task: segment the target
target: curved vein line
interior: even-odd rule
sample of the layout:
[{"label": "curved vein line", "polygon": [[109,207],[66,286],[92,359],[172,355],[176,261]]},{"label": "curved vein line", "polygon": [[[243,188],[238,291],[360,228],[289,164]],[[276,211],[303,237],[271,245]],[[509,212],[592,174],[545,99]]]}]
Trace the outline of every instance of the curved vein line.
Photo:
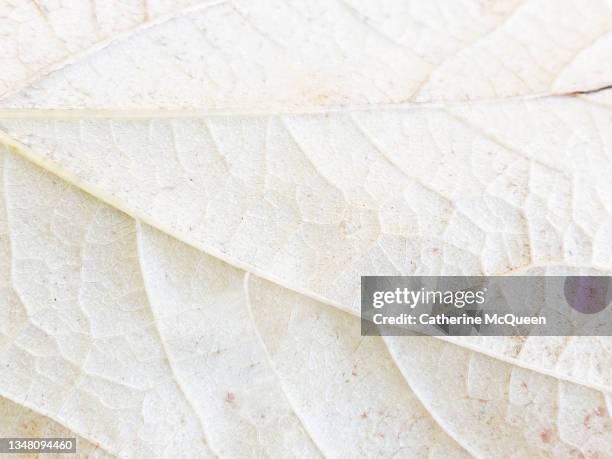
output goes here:
[{"label": "curved vein line", "polygon": [[323,452],[323,450],[316,440],[315,436],[313,434],[299,412],[295,407],[291,399],[287,394],[285,390],[284,385],[277,369],[269,354],[268,347],[266,346],[257,326],[252,310],[250,290],[249,286],[251,273],[246,270],[243,281],[247,312],[249,317],[253,325],[253,330],[257,340],[264,352],[267,362],[272,370],[287,401],[287,402],[293,413],[319,453],[325,458],[331,457]]},{"label": "curved vein line", "polygon": [[142,234],[140,221],[135,221],[136,232],[135,236],[138,262],[138,267],[140,271],[140,277],[142,281],[147,302],[150,311],[153,318],[153,326],[159,339],[163,351],[174,382],[188,405],[195,415],[199,423],[203,438],[213,457],[220,457],[218,453],[213,449],[211,441],[207,434],[205,427],[205,423],[202,417],[196,408],[194,403],[182,387],[178,376],[161,332],[159,325],[158,320],[151,302],[149,292],[150,288],[145,273],[143,266],[142,245]]},{"label": "curved vein line", "polygon": [[231,0],[218,0],[210,2],[202,1],[202,2],[179,10],[175,12],[163,15],[153,20],[148,20],[136,26],[99,41],[95,42],[90,46],[82,49],[72,54],[68,54],[61,58],[42,67],[29,77],[19,80],[12,84],[10,89],[0,94],[0,101],[18,93],[25,88],[39,81],[54,72],[62,69],[102,50],[112,45],[123,41],[147,29],[163,24],[188,13],[206,9],[212,7],[229,2]]},{"label": "curved vein line", "polygon": [[[13,337],[13,341],[8,343],[6,348],[12,345],[25,351],[21,346],[15,343],[23,331],[33,324],[30,323],[32,315],[27,303],[24,299],[23,296],[15,284],[14,277],[15,268],[14,241],[11,235],[11,222],[12,218],[9,204],[8,179],[10,157],[6,154],[2,154],[2,160],[4,163],[3,191],[6,205],[5,208],[7,227],[7,238],[9,243],[11,254],[11,270],[10,274],[11,288],[13,292],[27,313],[27,319],[22,327]],[[23,402],[17,402],[14,398],[7,395],[4,391],[0,390],[0,395],[17,404],[25,407],[39,414],[44,416],[70,430],[107,453],[118,457],[119,455],[93,438],[74,430],[68,425],[56,418],[55,415],[48,414],[36,407],[27,403],[27,395]],[[64,391],[65,395],[61,400],[61,404],[58,409],[58,413],[62,410],[69,398],[78,388],[85,374],[82,366],[79,366],[79,373],[77,377]],[[91,347],[83,359],[83,364],[87,361],[91,352]]]},{"label": "curved vein line", "polygon": [[425,87],[428,84],[432,81],[436,73],[448,63],[451,59],[455,58],[459,55],[467,53],[508,24],[527,3],[528,2],[524,0],[515,7],[500,23],[496,24],[482,35],[480,35],[450,56],[446,57],[436,64],[430,69],[426,78],[421,81],[411,95],[413,97],[417,97]]},{"label": "curved vein line", "polygon": [[424,401],[422,396],[415,389],[404,372],[403,367],[399,365],[395,356],[384,337],[381,337],[385,348],[393,363],[402,376],[403,379],[415,397],[440,428],[463,449],[476,459],[481,459],[482,457],[467,443],[462,440],[459,435],[451,431],[439,417],[428,406]]},{"label": "curved vein line", "polygon": [[29,326],[29,321],[32,317],[32,313],[28,306],[28,304],[24,299],[23,295],[16,285],[15,278],[15,247],[14,238],[11,234],[11,221],[15,219],[11,215],[11,211],[9,203],[8,181],[9,167],[9,156],[8,152],[2,152],[0,158],[3,163],[3,175],[2,179],[3,189],[0,190],[4,197],[5,205],[5,212],[7,232],[7,236],[10,258],[10,274],[9,272],[10,287],[17,299],[25,310],[27,319],[26,324],[18,333],[14,338],[17,339],[19,335]]},{"label": "curved vein line", "polygon": [[[13,139],[0,129],[0,143],[4,143],[13,153],[21,155],[33,163],[79,188],[85,192],[125,213],[133,218],[149,225],[197,249],[238,268],[326,305],[334,307],[353,316],[360,317],[359,311],[349,306],[311,291],[303,287],[296,285],[269,273],[262,269],[236,259],[216,248],[200,242],[189,236],[180,233],[168,225],[163,224],[105,191],[83,180],[75,174],[62,168],[45,156],[37,153],[20,142]],[[557,374],[551,371],[535,367],[523,362],[510,359],[506,356],[495,355],[483,349],[470,349],[501,361],[539,373],[606,393],[612,394],[612,387],[579,380],[571,376]],[[608,270],[609,268],[593,266],[595,269]],[[444,337],[435,337],[444,341]],[[464,344],[452,343],[460,346]],[[526,265],[523,269],[530,267]]]}]

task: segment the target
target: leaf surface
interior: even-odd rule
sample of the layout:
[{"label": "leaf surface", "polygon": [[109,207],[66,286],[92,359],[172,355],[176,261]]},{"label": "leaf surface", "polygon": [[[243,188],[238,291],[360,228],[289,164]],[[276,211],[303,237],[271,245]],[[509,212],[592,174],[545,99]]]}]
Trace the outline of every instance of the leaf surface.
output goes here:
[{"label": "leaf surface", "polygon": [[611,94],[612,6],[609,1],[532,0],[456,1],[260,0],[103,3],[0,0],[0,327],[0,433],[72,433],[82,439],[81,455],[100,457],[532,457],[609,458],[612,445],[610,410],[612,343],[609,337],[437,338],[364,338],[359,335],[359,278],[363,275],[611,274],[612,270],[612,98]]},{"label": "leaf surface", "polygon": [[132,32],[155,22],[162,22],[186,7],[206,4],[207,0],[146,0],[125,0],[120,2],[64,0],[59,1],[41,0],[1,0],[0,5],[0,97],[15,93],[50,73],[78,60],[81,56],[106,46],[113,41],[128,35]]},{"label": "leaf surface", "polygon": [[191,244],[228,261],[296,289],[356,310],[360,275],[441,274],[493,275],[559,266],[609,271],[612,264],[612,195],[609,121],[612,109],[582,98],[546,98],[537,100],[474,104],[456,107],[345,111],[324,114],[175,117],[71,117],[35,119],[18,115],[0,120],[0,128],[27,147],[25,154],[131,214]]},{"label": "leaf surface", "polygon": [[[360,0],[238,0],[222,2],[176,15],[184,5],[203,4],[192,0],[146,2],[122,2],[119,10],[100,2],[63,1],[56,9],[39,0],[14,3],[3,0],[7,25],[3,45],[6,62],[0,95],[25,80],[33,84],[4,100],[4,107],[141,109],[292,109],[309,107],[491,99],[593,90],[611,84],[612,8],[608,0],[591,0],[588,5],[570,0],[437,0],[432,2],[384,0],[374,4]],[[124,30],[155,16],[166,18],[116,40],[37,81],[52,63],[117,31]]]},{"label": "leaf surface", "polygon": [[[393,366],[379,339],[372,350],[386,357],[386,361],[367,362],[367,347],[357,354],[354,345],[355,318],[319,305],[312,306],[342,327],[341,342],[330,349],[328,374],[313,369],[311,382],[300,383],[270,356],[249,310],[245,273],[136,222],[19,158],[4,155],[5,197],[11,267],[3,279],[14,300],[1,309],[13,317],[0,357],[3,367],[0,391],[21,404],[42,413],[68,429],[98,442],[104,449],[121,456],[148,455],[206,457],[321,457],[320,447],[327,455],[386,454],[393,450],[422,455],[437,451],[445,457],[467,457],[464,451],[434,423]],[[256,312],[272,318],[279,304],[259,304],[269,296],[255,283]],[[337,412],[320,400],[318,409],[311,406],[310,398],[326,385],[330,397],[339,398]],[[366,422],[357,411],[350,416],[340,407],[356,396],[372,419]],[[349,380],[333,364],[333,357],[341,357],[352,371],[363,371],[365,378]],[[369,443],[369,430],[378,423],[392,439]],[[317,352],[318,336],[300,344],[304,352]],[[34,183],[40,189],[36,199],[21,191]],[[339,441],[332,428],[343,424],[344,437]],[[28,283],[25,276],[35,270],[37,283]],[[285,302],[292,301],[291,292],[283,292]],[[38,197],[42,194],[53,199],[53,204]],[[281,304],[282,312],[289,312],[288,303]]]},{"label": "leaf surface", "polygon": [[[172,455],[176,453],[201,457],[214,453],[225,457],[295,456],[300,457],[351,457],[357,455],[380,457],[493,457],[511,448],[521,457],[592,454],[604,458],[612,429],[607,406],[607,394],[517,367],[433,338],[387,339],[388,351],[380,338],[360,337],[358,318],[232,267],[132,219],[17,157],[4,155],[5,249],[10,266],[3,280],[10,302],[3,308],[12,318],[0,356],[5,366],[0,383],[2,393],[122,457],[138,454]],[[34,183],[39,191],[36,198],[22,191]],[[172,430],[178,441],[164,448]],[[135,434],[140,438],[137,451],[130,440]],[[34,271],[37,284],[25,278]],[[40,195],[54,199],[47,203]]]}]

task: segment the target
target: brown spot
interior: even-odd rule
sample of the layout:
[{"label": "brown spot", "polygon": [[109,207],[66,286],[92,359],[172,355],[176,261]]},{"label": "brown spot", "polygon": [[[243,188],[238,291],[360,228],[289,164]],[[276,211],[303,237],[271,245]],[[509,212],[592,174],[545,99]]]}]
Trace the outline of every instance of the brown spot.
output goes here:
[{"label": "brown spot", "polygon": [[599,417],[603,417],[606,412],[605,408],[603,406],[599,406],[592,413],[585,416],[583,421],[583,425],[588,428],[592,427],[593,420],[593,416]]},{"label": "brown spot", "polygon": [[369,418],[368,417],[367,412],[363,411],[365,412],[361,413],[360,418],[363,419]]},{"label": "brown spot", "polygon": [[546,429],[540,433],[540,437],[543,443],[550,443],[552,439],[553,434],[551,430],[550,429]]},{"label": "brown spot", "polygon": [[574,448],[573,447],[570,451],[570,456],[573,457],[580,459],[585,459],[584,454],[581,453],[578,449]]}]

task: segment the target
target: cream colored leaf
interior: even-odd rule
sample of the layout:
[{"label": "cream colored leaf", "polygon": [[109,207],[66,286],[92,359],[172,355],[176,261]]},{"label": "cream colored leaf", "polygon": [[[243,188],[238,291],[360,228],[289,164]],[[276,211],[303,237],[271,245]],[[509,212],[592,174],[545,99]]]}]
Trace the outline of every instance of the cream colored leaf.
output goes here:
[{"label": "cream colored leaf", "polygon": [[[13,155],[3,155],[6,214],[6,259],[11,262],[2,279],[14,302],[3,302],[3,308],[13,319],[1,322],[9,326],[0,357],[3,365],[0,393],[45,415],[74,432],[123,457],[156,456],[204,457],[215,453],[222,457],[320,457],[319,447],[327,456],[350,457],[360,454],[406,457],[468,457],[430,418],[393,366],[380,340],[359,349],[349,347],[363,339],[355,336],[356,319],[314,303],[309,307],[338,327],[336,338],[342,341],[329,347],[328,368],[311,374],[312,380],[297,385],[293,375],[289,375],[276,353],[269,356],[261,337],[262,320],[290,313],[287,303],[268,303],[275,288],[252,282],[247,295],[245,273],[147,227],[137,227],[133,220]],[[325,408],[325,399],[314,410],[309,399],[326,386],[330,396],[337,398],[337,406]],[[302,344],[303,352],[317,352],[317,339],[330,339],[324,327]],[[349,380],[333,362],[337,356],[352,373]],[[307,301],[280,289],[281,301]],[[354,397],[361,401],[349,411],[342,407]],[[257,321],[251,319],[248,300],[254,304]],[[369,433],[374,427],[384,431],[371,440]],[[22,192],[34,184],[37,194]],[[334,435],[333,428],[342,428],[343,436]]]},{"label": "cream colored leaf", "polygon": [[612,141],[612,131],[608,129],[612,108],[576,98],[546,98],[528,101],[511,101],[439,108],[349,111],[323,114],[296,115],[151,117],[61,116],[39,119],[17,114],[0,119],[0,128],[21,143],[14,144],[23,154],[124,210],[193,245],[274,281],[357,310],[360,274],[503,274],[558,265],[610,270],[612,266],[612,158],[608,146]]},{"label": "cream colored leaf", "polygon": [[[385,340],[394,359],[414,393],[440,425],[468,451],[475,457],[541,458],[548,457],[588,457],[609,458],[612,441],[612,424],[609,395],[504,363],[430,337],[389,337]],[[352,396],[345,401],[325,375],[340,375],[346,384],[353,382],[366,385],[375,395],[396,408],[399,402],[389,398],[395,392],[387,389],[390,379],[396,372],[378,338],[359,336],[359,320],[262,280],[254,279],[249,290],[255,321],[281,375],[285,375],[288,394],[306,387],[313,392],[301,401],[323,417],[316,425],[325,430],[326,422],[333,423],[330,431],[333,438],[343,435],[342,428],[348,422],[336,420],[337,413],[351,413],[365,420],[372,416],[383,416],[386,422],[376,419],[372,435],[388,442],[394,410],[387,408],[373,413],[361,404],[362,398]],[[393,451],[361,451],[359,457],[393,457]],[[409,457],[418,457],[424,453],[416,449],[403,451]],[[448,458],[451,453],[438,450],[428,453]],[[424,418],[415,408],[409,411],[417,416],[411,425]],[[433,443],[427,438],[425,445],[441,445],[440,439]],[[419,449],[419,443],[412,440],[406,444]],[[352,426],[351,432],[359,431],[359,427]],[[344,457],[340,452],[331,457]]]},{"label": "cream colored leaf", "polygon": [[[612,84],[612,65],[608,57],[612,52],[612,4],[607,0],[591,0],[587,3],[570,0],[437,0],[433,2],[385,0],[371,3],[361,0],[234,0],[186,13],[134,33],[55,72],[3,101],[4,107],[143,109],[290,109],[302,107],[490,99],[592,90]],[[122,30],[147,18],[141,3],[121,2],[122,8],[113,8],[102,2],[62,1],[56,11],[41,0],[27,0],[27,14],[18,14],[26,6],[14,6],[11,1],[3,0],[8,22],[3,84],[26,78],[37,69],[116,30]],[[149,8],[157,14],[194,1],[148,1]],[[36,33],[30,36],[23,31],[32,28]]]},{"label": "cream colored leaf", "polygon": [[147,227],[139,227],[140,258],[148,294],[159,331],[173,366],[175,375],[201,417],[211,444],[220,457],[275,457],[316,458],[321,454],[302,426],[299,416],[294,413],[280,386],[249,316],[246,294],[243,286],[245,273]]},{"label": "cream colored leaf", "polygon": [[[453,274],[559,273],[610,272],[612,264],[612,189],[608,121],[612,110],[588,99],[546,98],[528,101],[511,101],[444,108],[349,111],[329,114],[134,118],[78,117],[35,119],[18,115],[0,120],[0,127],[27,146],[22,153],[122,209],[207,252],[278,283],[357,314],[360,275]],[[569,346],[553,340],[522,342],[505,338],[490,344],[462,338],[453,341],[529,368],[595,388],[609,390],[612,380],[608,368],[610,344],[603,338],[590,347],[586,338]]]},{"label": "cream colored leaf", "polygon": [[142,27],[157,22],[161,22],[187,6],[210,3],[205,0],[128,0],[114,1],[94,0],[90,1],[72,0],[1,0],[0,5],[0,97],[12,94],[52,72],[80,59],[86,53],[96,51]]},{"label": "cream colored leaf", "polygon": [[359,277],[368,274],[610,274],[612,270],[612,91],[600,90],[611,84],[612,4],[604,0],[440,0],[434,1],[278,0],[103,2],[0,0],[0,142],[11,151],[0,153],[0,415],[2,428],[21,432],[17,419],[34,419],[48,431],[77,435],[85,444],[80,456],[109,454],[124,457],[546,457],[607,458],[612,448],[610,409],[612,346],[609,337],[386,339],[360,337],[358,319]]},{"label": "cream colored leaf", "polygon": [[260,279],[252,278],[248,282],[250,303],[255,323],[279,374],[288,395],[327,457],[415,457],[455,458],[470,457],[435,424],[399,374],[380,339],[360,336],[358,319]]},{"label": "cream colored leaf", "polygon": [[5,213],[1,216],[7,230],[2,240],[9,267],[0,272],[4,292],[1,306],[4,338],[0,354],[0,394],[57,422],[84,438],[93,440],[109,453],[126,457],[158,456],[163,457],[213,457],[203,437],[202,426],[174,374],[147,300],[139,268],[134,221],[19,158],[2,154]]},{"label": "cream colored leaf", "polygon": [[612,439],[612,420],[610,416],[610,395],[528,371],[437,340],[419,337],[395,338],[389,336],[386,340],[391,352],[407,380],[433,416],[446,426],[451,434],[471,445],[478,455],[485,457],[513,457],[517,458],[556,457],[572,458],[585,457],[610,458]]}]

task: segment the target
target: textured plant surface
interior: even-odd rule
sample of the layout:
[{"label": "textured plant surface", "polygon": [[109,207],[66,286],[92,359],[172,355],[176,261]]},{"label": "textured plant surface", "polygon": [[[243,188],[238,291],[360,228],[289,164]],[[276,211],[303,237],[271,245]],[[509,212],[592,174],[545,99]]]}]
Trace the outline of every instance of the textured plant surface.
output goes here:
[{"label": "textured plant surface", "polygon": [[0,436],[78,436],[78,457],[359,458],[554,458],[603,459],[612,457],[612,339],[607,337],[361,338],[358,303],[360,275],[461,274],[612,274],[612,89],[612,0],[219,0],[0,0]]}]

